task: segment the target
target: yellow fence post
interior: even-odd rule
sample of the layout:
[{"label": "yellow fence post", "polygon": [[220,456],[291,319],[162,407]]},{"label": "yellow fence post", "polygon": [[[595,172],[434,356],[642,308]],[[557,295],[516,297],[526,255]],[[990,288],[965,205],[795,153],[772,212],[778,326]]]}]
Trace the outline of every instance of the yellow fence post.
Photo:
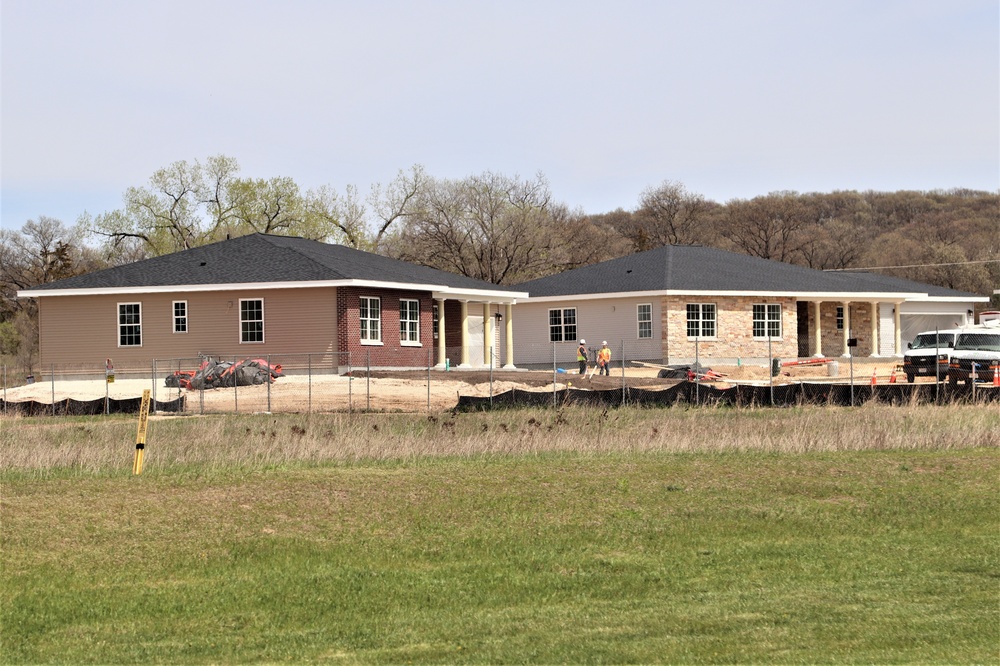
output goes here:
[{"label": "yellow fence post", "polygon": [[144,389],[140,409],[138,428],[136,440],[136,447],[133,470],[133,475],[140,475],[142,471],[143,461],[143,455],[146,437],[151,391],[150,389]]}]

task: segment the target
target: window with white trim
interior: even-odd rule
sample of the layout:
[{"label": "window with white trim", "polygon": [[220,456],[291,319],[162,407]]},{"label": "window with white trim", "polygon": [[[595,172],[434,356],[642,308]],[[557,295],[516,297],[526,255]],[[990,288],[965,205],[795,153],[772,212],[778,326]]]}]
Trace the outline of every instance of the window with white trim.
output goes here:
[{"label": "window with white trim", "polygon": [[435,303],[432,306],[432,331],[434,339],[439,339],[439,327],[440,323],[439,310],[439,304]]},{"label": "window with white trim", "polygon": [[118,303],[118,309],[119,347],[141,346],[142,342],[141,325],[141,303],[136,302],[134,303]]},{"label": "window with white trim", "polygon": [[174,301],[172,306],[173,312],[173,333],[188,333],[188,320],[187,301]]},{"label": "window with white trim", "polygon": [[836,329],[841,332],[844,328],[844,306],[836,306]]},{"label": "window with white trim", "polygon": [[566,308],[562,309],[552,309],[548,310],[549,316],[550,342],[560,342],[575,341],[577,337],[577,313],[576,308]]},{"label": "window with white trim", "polygon": [[400,324],[400,343],[419,343],[419,313],[420,305],[419,300],[405,299],[401,299],[399,312]]},{"label": "window with white trim", "polygon": [[263,299],[240,299],[240,343],[264,343],[264,328]]},{"label": "window with white trim", "polygon": [[652,338],[652,304],[637,304],[637,311],[638,339],[648,339]]},{"label": "window with white trim", "polygon": [[377,297],[359,297],[359,306],[360,338],[361,342],[381,342],[380,327],[381,312],[380,309],[380,299]]},{"label": "window with white trim", "polygon": [[692,338],[712,338],[716,337],[716,305],[713,303],[688,303],[686,306],[686,329],[687,337]]},{"label": "window with white trim", "polygon": [[782,336],[781,313],[781,304],[753,304],[753,337],[764,339],[780,339]]}]

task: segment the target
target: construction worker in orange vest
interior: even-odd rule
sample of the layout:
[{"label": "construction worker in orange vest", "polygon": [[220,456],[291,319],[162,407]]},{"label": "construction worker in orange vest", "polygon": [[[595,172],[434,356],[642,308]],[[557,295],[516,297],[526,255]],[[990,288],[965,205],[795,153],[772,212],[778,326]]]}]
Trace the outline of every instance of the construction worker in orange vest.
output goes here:
[{"label": "construction worker in orange vest", "polygon": [[609,370],[611,358],[611,352],[606,341],[602,341],[602,346],[597,353],[597,362],[599,369],[599,373],[603,375],[609,376]]}]

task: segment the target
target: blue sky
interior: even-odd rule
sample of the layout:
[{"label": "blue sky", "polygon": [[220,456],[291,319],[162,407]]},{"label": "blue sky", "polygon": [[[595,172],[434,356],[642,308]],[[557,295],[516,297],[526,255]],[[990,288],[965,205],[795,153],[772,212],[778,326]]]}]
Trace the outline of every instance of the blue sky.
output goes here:
[{"label": "blue sky", "polygon": [[127,187],[144,185],[156,168],[224,153],[239,160],[244,177],[290,176],[304,189],[327,185],[342,193],[351,184],[364,191],[419,163],[434,177],[459,178],[488,171],[528,177],[544,173],[555,199],[588,213],[634,208],[643,189],[670,179],[719,202],[777,191],[1000,189],[1000,0],[703,0],[474,2],[470,1],[209,0],[109,1],[1,0],[2,66],[0,109],[0,225],[14,229],[43,214],[73,224],[82,212],[96,214],[118,208]]}]

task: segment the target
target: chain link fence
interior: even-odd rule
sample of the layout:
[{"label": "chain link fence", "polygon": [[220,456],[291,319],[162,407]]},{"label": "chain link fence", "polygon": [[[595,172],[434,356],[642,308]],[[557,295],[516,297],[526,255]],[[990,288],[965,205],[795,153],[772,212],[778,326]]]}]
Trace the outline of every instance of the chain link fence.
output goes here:
[{"label": "chain link fence", "polygon": [[844,356],[799,357],[781,355],[790,351],[787,342],[762,340],[740,347],[727,343],[725,355],[716,353],[718,341],[692,340],[682,355],[654,359],[649,345],[620,340],[606,342],[607,364],[598,359],[602,344],[586,344],[582,374],[577,341],[520,346],[511,360],[496,345],[440,351],[421,347],[388,349],[374,345],[360,353],[323,352],[236,357],[208,354],[187,358],[156,359],[147,364],[67,364],[39,368],[29,375],[2,368],[3,414],[104,414],[138,411],[143,390],[150,389],[153,413],[208,414],[347,412],[433,412],[473,405],[475,409],[514,404],[560,406],[569,403],[616,405],[636,404],[719,403],[774,405],[805,401],[855,405],[872,400],[896,403],[1000,400],[1000,367],[978,368],[974,379],[954,385],[947,382],[947,365],[941,364],[930,374],[908,378],[900,357]]}]

